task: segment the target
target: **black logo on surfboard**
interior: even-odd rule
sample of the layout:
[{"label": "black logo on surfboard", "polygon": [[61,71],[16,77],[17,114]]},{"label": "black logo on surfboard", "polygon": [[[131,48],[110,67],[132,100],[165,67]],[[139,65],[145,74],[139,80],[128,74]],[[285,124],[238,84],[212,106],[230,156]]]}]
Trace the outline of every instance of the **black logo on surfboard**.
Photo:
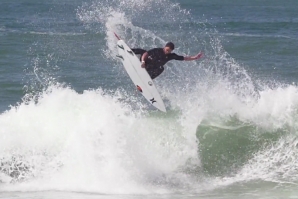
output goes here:
[{"label": "black logo on surfboard", "polygon": [[152,104],[158,101],[154,100],[154,98],[153,98],[151,99],[150,100]]}]

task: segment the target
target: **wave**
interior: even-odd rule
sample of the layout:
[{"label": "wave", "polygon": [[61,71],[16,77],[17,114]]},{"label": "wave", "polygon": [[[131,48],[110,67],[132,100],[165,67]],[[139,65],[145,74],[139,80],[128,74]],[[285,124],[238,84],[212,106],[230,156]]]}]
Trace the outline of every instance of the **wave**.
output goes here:
[{"label": "wave", "polygon": [[83,191],[93,191],[105,193],[133,193],[144,193],[148,192],[149,187],[155,184],[163,184],[168,187],[167,181],[179,184],[179,176],[187,175],[178,169],[189,164],[188,161],[197,162],[196,150],[191,148],[190,139],[186,140],[181,133],[181,125],[172,118],[166,118],[144,117],[137,111],[131,109],[130,105],[120,100],[120,94],[111,96],[101,90],[93,91],[86,91],[81,95],[71,89],[60,87],[54,87],[40,94],[39,98],[28,99],[19,105],[0,115],[1,137],[1,145],[0,158],[1,181],[8,185],[0,188],[4,190],[49,190],[47,189],[78,191],[76,187]]},{"label": "wave", "polygon": [[290,37],[291,36],[281,35],[274,35],[266,34],[268,35],[264,34],[249,34],[233,33],[223,33],[224,36],[242,37],[252,37],[265,38],[263,37],[270,38],[283,38],[287,39],[296,40],[296,38]]},{"label": "wave", "polygon": [[[206,59],[199,62],[173,62],[156,82],[169,110],[167,114],[154,111],[129,89],[130,85],[122,84],[121,87],[110,90],[104,88],[85,90],[81,94],[59,82],[45,71],[39,69],[39,62],[50,60],[56,65],[56,58],[52,56],[36,58],[32,61],[34,77],[42,83],[42,88],[31,85],[22,101],[18,104],[0,115],[0,171],[1,191],[61,190],[119,194],[178,193],[196,193],[206,189],[212,190],[240,182],[244,183],[255,180],[278,182],[296,183],[296,151],[298,92],[297,86],[279,84],[269,85],[261,80],[256,79],[240,64],[227,53],[221,44],[221,34],[207,24],[193,21],[190,13],[168,0],[151,1],[133,1],[104,0],[86,4],[78,8],[77,17],[89,31],[104,34],[105,45],[101,50],[109,63],[119,70],[123,70],[120,63],[115,61],[116,50],[114,32],[116,32],[132,46],[137,46],[146,49],[162,45],[168,40],[174,40],[179,54],[194,54],[202,49],[206,53]],[[154,25],[157,21],[164,25],[164,30],[154,30]]]},{"label": "wave", "polygon": [[[281,98],[278,103],[274,100],[267,105],[272,109],[264,107],[262,100],[252,108],[242,106],[232,110],[226,107],[212,105],[208,106],[209,113],[194,115],[188,118],[183,118],[179,112],[169,112],[170,116],[157,112],[147,114],[140,110],[135,109],[122,99],[129,96],[123,96],[123,91],[112,94],[99,90],[89,91],[79,94],[70,88],[60,87],[53,87],[42,94],[37,98],[24,100],[21,104],[0,115],[1,133],[1,174],[0,178],[3,183],[2,190],[14,190],[31,191],[52,189],[56,190],[81,191],[105,193],[160,193],[168,193],[174,190],[184,192],[187,186],[193,193],[218,186],[226,186],[230,184],[260,179],[292,183],[296,183],[296,135],[295,118],[297,103],[297,88],[293,87],[278,89],[281,97],[287,95],[287,102],[292,102],[291,106]],[[277,91],[272,91],[268,97],[275,98],[279,95]],[[191,129],[196,126],[195,133]],[[265,100],[266,93],[261,98]],[[214,184],[209,185],[211,179]],[[196,116],[201,116],[202,121]]]},{"label": "wave", "polygon": [[86,35],[86,33],[82,33],[68,32],[64,33],[62,32],[58,33],[60,32],[41,32],[32,31],[28,32],[29,34],[38,35],[47,35],[62,36],[77,36]]},{"label": "wave", "polygon": [[22,34],[39,35],[57,36],[77,36],[86,35],[87,33],[68,32],[55,32],[39,31],[25,31],[13,29],[4,27],[0,27],[0,31],[4,33],[11,33]]}]

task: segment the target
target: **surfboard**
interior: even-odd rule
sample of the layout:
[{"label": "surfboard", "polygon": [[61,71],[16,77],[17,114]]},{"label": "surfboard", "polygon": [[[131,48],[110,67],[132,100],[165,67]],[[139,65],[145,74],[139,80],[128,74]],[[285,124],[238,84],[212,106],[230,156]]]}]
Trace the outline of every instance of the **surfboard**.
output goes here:
[{"label": "surfboard", "polygon": [[141,63],[139,59],[123,40],[122,40],[115,34],[116,38],[117,36],[118,41],[117,43],[118,53],[117,57],[121,60],[124,66],[124,67],[135,86],[138,91],[145,97],[148,102],[161,111],[166,112],[166,109],[164,103],[153,82],[153,81],[147,72],[146,69],[141,67]]}]

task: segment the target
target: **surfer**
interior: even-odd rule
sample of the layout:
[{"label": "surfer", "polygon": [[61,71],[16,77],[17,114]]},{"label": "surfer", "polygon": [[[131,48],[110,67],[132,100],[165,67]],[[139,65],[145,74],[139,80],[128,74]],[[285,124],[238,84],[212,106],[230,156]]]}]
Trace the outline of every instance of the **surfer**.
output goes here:
[{"label": "surfer", "polygon": [[132,51],[136,54],[137,54],[141,55],[140,60],[142,64],[141,67],[146,69],[151,78],[153,79],[160,75],[164,70],[164,66],[167,62],[171,60],[190,61],[199,59],[203,57],[203,53],[201,52],[194,56],[183,56],[172,53],[175,47],[173,43],[172,42],[168,42],[165,46],[164,48],[154,48],[148,51],[138,48],[132,49]]}]

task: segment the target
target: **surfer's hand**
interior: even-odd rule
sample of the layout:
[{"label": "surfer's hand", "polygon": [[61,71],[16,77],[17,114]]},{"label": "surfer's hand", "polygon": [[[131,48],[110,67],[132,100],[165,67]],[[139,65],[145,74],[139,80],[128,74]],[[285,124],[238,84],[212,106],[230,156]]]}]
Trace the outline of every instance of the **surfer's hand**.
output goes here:
[{"label": "surfer's hand", "polygon": [[199,59],[203,57],[204,56],[203,52],[201,52],[194,57],[197,59]]},{"label": "surfer's hand", "polygon": [[145,63],[146,62],[142,61],[141,66],[143,68],[145,68]]}]

